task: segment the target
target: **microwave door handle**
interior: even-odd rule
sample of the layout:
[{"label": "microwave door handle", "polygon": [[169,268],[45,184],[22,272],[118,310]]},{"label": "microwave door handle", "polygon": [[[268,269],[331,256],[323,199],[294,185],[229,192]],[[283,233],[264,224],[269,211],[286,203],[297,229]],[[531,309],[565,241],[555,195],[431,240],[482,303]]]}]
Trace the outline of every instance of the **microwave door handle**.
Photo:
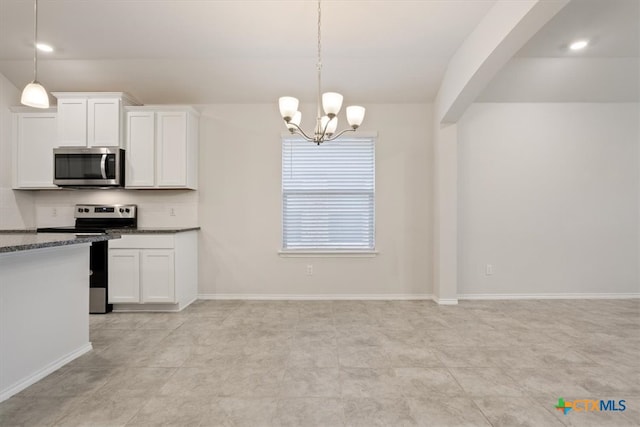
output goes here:
[{"label": "microwave door handle", "polygon": [[101,158],[101,161],[100,166],[102,178],[106,180],[107,178],[106,170],[106,166],[107,154],[103,154]]}]

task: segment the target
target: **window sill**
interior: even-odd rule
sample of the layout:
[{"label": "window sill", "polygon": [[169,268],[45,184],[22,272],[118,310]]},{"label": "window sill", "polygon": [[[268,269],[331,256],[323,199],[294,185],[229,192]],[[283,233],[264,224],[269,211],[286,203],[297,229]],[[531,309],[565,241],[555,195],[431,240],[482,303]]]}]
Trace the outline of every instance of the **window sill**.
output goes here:
[{"label": "window sill", "polygon": [[323,258],[340,257],[351,258],[366,258],[375,257],[380,253],[375,250],[280,250],[277,254],[281,257],[304,258],[318,257]]}]

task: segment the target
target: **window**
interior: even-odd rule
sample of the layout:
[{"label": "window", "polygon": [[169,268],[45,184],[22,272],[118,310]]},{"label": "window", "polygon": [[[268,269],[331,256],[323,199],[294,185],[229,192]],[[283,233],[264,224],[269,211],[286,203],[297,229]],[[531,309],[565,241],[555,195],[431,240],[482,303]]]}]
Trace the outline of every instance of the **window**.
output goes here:
[{"label": "window", "polygon": [[354,138],[328,142],[318,145],[297,138],[285,138],[282,145],[283,250],[326,250],[365,251],[374,249],[375,142],[373,138]]}]

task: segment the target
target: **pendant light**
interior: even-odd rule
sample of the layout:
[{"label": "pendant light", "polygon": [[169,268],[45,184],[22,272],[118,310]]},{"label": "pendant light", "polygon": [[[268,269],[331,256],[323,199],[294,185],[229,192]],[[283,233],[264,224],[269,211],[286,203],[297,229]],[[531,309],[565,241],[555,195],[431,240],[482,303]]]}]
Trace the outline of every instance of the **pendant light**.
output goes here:
[{"label": "pendant light", "polygon": [[[355,131],[363,121],[365,113],[365,108],[361,106],[348,106],[346,109],[347,121],[351,127],[336,133],[338,119],[337,115],[341,109],[343,97],[340,93],[328,92],[321,94],[321,71],[322,67],[321,46],[321,4],[319,0],[317,11],[317,86],[317,112],[316,125],[312,136],[305,133],[300,126],[301,122],[301,112],[297,110],[299,102],[297,98],[287,96],[279,98],[279,109],[286,126],[291,133],[300,135],[305,139],[318,145],[326,141],[332,141],[346,132]],[[325,116],[321,115],[324,109]]]},{"label": "pendant light", "polygon": [[33,45],[34,51],[34,79],[31,83],[27,84],[22,93],[21,102],[24,105],[37,108],[49,108],[49,97],[46,90],[37,80],[37,46],[38,40],[37,35],[38,17],[37,6],[38,0],[34,0],[34,41]]}]

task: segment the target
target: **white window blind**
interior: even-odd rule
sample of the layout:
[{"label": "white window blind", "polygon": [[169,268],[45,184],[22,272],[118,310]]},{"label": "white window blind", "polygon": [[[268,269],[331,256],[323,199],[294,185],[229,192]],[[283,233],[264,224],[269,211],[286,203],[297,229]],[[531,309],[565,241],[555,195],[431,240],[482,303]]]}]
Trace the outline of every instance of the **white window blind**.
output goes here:
[{"label": "white window blind", "polygon": [[282,152],[283,241],[283,249],[288,250],[304,249],[319,250],[374,250],[375,147],[373,138],[362,138],[342,139],[317,145],[300,139],[283,139]]}]

